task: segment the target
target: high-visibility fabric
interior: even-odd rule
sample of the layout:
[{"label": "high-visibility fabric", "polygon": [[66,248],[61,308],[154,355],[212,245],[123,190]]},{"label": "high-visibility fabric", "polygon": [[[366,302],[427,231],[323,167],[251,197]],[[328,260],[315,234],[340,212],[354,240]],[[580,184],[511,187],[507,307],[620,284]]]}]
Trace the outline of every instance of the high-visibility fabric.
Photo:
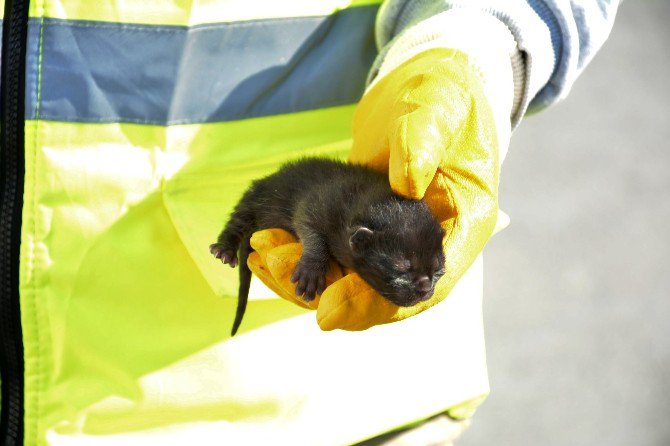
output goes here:
[{"label": "high-visibility fabric", "polygon": [[30,2],[30,16],[77,20],[112,22],[119,23],[191,26],[208,23],[216,23],[278,18],[290,18],[314,16],[325,16],[349,7],[379,4],[381,0],[201,0],[153,0],[149,2],[139,1],[95,0],[95,2],[78,0],[50,0]]},{"label": "high-visibility fabric", "polygon": [[[47,54],[37,50],[35,62],[27,68],[27,82],[36,85],[26,100],[35,104],[25,129],[25,182],[20,265],[20,291],[25,363],[25,445],[165,445],[189,443],[201,445],[331,445],[350,444],[452,408],[454,415],[466,416],[474,405],[462,404],[488,392],[481,313],[482,262],[479,258],[442,304],[411,319],[357,333],[319,331],[314,314],[269,295],[257,282],[239,335],[228,337],[236,304],[237,272],[221,265],[207,252],[233,206],[251,180],[275,170],[285,160],[305,155],[345,157],[351,145],[351,122],[354,105],[326,104],[307,110],[233,120],[174,125],[125,122],[85,122],[75,119],[45,119],[41,99],[55,90],[72,88],[55,80],[58,64],[46,69]],[[31,7],[34,23],[44,23],[39,17],[67,2],[34,2]],[[51,36],[44,28],[32,38],[42,50],[49,48]],[[113,9],[126,18],[128,2],[117,2]],[[183,61],[189,59],[189,46],[181,47]],[[146,87],[138,82],[135,93],[142,95]],[[346,82],[323,73],[332,83]],[[147,65],[147,74],[158,68]]]},{"label": "high-visibility fabric", "polygon": [[[220,192],[234,186],[237,195],[249,179],[273,169],[286,155],[339,154],[348,149],[347,133],[352,107],[233,123],[162,128],[125,124],[89,125],[30,121],[27,132],[26,198],[24,218],[22,302],[26,352],[26,444],[80,444],[143,444],[160,438],[160,444],[177,444],[187,435],[202,444],[218,444],[223,438],[236,444],[254,444],[274,437],[278,444],[346,444],[434,414],[487,390],[480,311],[481,263],[477,263],[443,305],[405,322],[375,328],[363,333],[320,333],[312,314],[279,300],[252,300],[243,327],[246,332],[230,341],[228,334],[235,306],[233,272],[208,258],[207,241],[217,232],[226,209],[236,198]],[[219,145],[259,128],[275,129],[275,142],[238,144],[228,160]],[[348,422],[333,431],[332,419]],[[258,159],[256,150],[266,150],[269,156]],[[303,126],[313,126],[315,133],[305,132]],[[302,140],[286,138],[291,133],[301,136]]]}]

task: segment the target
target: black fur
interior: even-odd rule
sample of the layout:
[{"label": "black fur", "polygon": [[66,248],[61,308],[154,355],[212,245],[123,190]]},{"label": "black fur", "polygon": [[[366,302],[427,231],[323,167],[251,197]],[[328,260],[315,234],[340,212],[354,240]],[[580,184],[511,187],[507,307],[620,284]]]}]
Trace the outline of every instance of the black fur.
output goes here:
[{"label": "black fur", "polygon": [[265,178],[254,181],[235,208],[226,226],[210,249],[213,255],[233,267],[240,263],[240,284],[236,316],[232,331],[233,336],[240,325],[247,303],[251,274],[246,261],[250,251],[249,238],[254,231],[270,228],[282,228],[296,235],[303,245],[303,253],[290,279],[297,283],[296,294],[309,301],[324,290],[328,261],[331,256],[342,265],[353,269],[385,298],[401,306],[411,306],[432,296],[435,283],[444,273],[444,256],[442,246],[444,232],[424,202],[401,197],[392,192],[386,175],[361,166],[326,159],[306,158],[283,166],[275,173]]}]

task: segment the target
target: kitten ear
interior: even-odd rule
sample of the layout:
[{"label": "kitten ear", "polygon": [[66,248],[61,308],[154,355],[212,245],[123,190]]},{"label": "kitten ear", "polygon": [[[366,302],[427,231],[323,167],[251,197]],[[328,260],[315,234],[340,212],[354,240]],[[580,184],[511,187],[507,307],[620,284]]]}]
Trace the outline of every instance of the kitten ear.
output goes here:
[{"label": "kitten ear", "polygon": [[349,240],[349,245],[351,249],[354,254],[358,254],[362,252],[365,247],[369,242],[371,240],[374,233],[371,229],[363,226],[358,226],[360,227],[356,227]]}]

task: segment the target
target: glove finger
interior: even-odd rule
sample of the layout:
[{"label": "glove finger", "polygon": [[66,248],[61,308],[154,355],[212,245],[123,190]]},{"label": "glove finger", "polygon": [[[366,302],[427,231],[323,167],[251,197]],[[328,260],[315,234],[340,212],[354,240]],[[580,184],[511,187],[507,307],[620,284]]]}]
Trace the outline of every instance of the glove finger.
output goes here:
[{"label": "glove finger", "polygon": [[352,128],[353,144],[349,156],[349,162],[356,164],[363,164],[378,171],[387,172],[389,163],[389,129],[392,122],[407,111],[401,107],[397,107],[397,94],[402,88],[403,80],[401,76],[388,76],[381,80],[371,89],[366,92],[357,106],[354,115]]},{"label": "glove finger", "polygon": [[284,290],[275,279],[260,256],[258,252],[252,252],[249,256],[247,263],[253,274],[257,276],[264,284],[279,296],[296,304],[304,308],[309,309],[309,306],[304,302],[299,299],[295,298],[296,296],[285,294]]},{"label": "glove finger", "polygon": [[445,140],[447,134],[442,131],[441,119],[430,108],[419,108],[397,119],[390,136],[389,175],[390,183],[395,192],[410,198],[421,199],[432,181],[441,162],[447,144]]},{"label": "glove finger", "polygon": [[[276,277],[282,277],[280,272],[283,268],[290,267],[285,260],[281,258],[281,251],[275,253],[271,260],[271,264],[268,264],[268,254],[278,248],[288,246],[288,248],[282,248],[290,254],[293,259],[297,255],[298,259],[301,252],[301,245],[295,242],[298,240],[290,233],[282,229],[272,228],[253,233],[250,242],[251,246],[254,250],[249,257],[248,264],[252,272],[272,290],[279,296],[296,304],[304,308],[310,308],[307,303],[298,298],[293,292],[287,291],[286,285],[278,281]],[[298,250],[297,254],[293,251]]]},{"label": "glove finger", "polygon": [[265,258],[267,253],[268,252],[275,247],[290,243],[296,243],[298,240],[294,235],[282,229],[276,228],[267,229],[254,232],[251,237],[250,242],[251,248],[260,255],[262,262],[266,262]]},{"label": "glove finger", "polygon": [[342,329],[352,331],[364,330],[378,324],[390,322],[399,307],[383,298],[373,289],[357,274],[350,274],[338,280],[328,287],[321,296],[321,300],[317,312],[317,321],[321,329],[325,331],[336,329]]},{"label": "glove finger", "polygon": [[295,294],[296,283],[291,282],[290,278],[302,254],[302,245],[298,243],[288,243],[288,244],[277,246],[266,253],[266,264],[269,271],[281,291],[279,295],[285,299],[307,308],[316,309],[318,305],[319,299],[318,295],[314,300],[307,302]]},{"label": "glove finger", "polygon": [[[307,302],[295,294],[297,283],[291,282],[291,277],[299,260],[302,253],[302,245],[298,243],[291,243],[279,246],[267,252],[266,257],[266,266],[277,286],[281,297],[305,307],[315,309],[320,305],[320,296],[318,293],[312,301]],[[325,288],[340,279],[343,275],[341,268],[336,262],[331,260],[329,264],[325,279]]]},{"label": "glove finger", "polygon": [[[383,129],[378,121],[371,124],[361,123],[362,119],[357,122],[354,119],[354,125],[353,130],[354,136],[351,150],[349,154],[348,161],[353,164],[361,164],[378,171],[386,172],[388,168],[389,158],[389,142],[386,128],[385,121],[378,117],[377,119],[383,123]],[[374,116],[369,116],[364,120],[367,122],[373,121]]]}]

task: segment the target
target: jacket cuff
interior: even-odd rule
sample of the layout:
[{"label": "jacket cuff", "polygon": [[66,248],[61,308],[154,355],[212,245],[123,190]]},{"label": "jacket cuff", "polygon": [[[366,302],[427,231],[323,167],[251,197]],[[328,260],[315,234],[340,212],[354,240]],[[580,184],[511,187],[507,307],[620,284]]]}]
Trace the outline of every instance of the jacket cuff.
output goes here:
[{"label": "jacket cuff", "polygon": [[[405,0],[388,2],[381,9],[377,19],[376,38],[380,53],[370,74],[370,81],[375,77],[398,41],[406,39],[405,34],[414,34],[427,22],[431,22],[430,28],[435,40],[441,39],[434,34],[441,34],[451,41],[457,39],[458,46],[450,45],[473,55],[502,50],[497,40],[502,33],[498,29],[502,23],[514,43],[515,51],[505,53],[512,68],[514,101],[509,115],[512,127],[516,127],[527,110],[531,101],[549,81],[555,68],[558,33],[558,25],[552,27],[547,24],[547,18],[554,17],[548,12],[544,20],[526,0],[508,0],[504,2],[468,1]],[[458,15],[462,21],[446,19],[450,14]]]}]

